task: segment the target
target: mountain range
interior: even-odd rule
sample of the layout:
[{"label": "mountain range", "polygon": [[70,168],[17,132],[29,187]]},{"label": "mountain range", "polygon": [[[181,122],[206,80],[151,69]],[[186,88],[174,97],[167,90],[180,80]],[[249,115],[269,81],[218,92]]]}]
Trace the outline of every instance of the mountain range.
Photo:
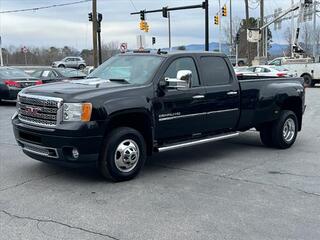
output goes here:
[{"label": "mountain range", "polygon": [[[283,55],[283,51],[284,53],[288,47],[288,45],[284,44],[272,43],[271,46],[270,50],[269,48],[269,53],[273,56],[281,56]],[[183,46],[186,47],[186,50],[191,51],[202,51],[204,48],[204,44],[191,44]],[[214,51],[219,49],[219,43],[217,42],[211,42],[209,45],[209,49]],[[229,48],[228,44],[223,43],[222,46],[222,52],[229,54]],[[177,49],[179,47],[173,47],[173,49]]]}]

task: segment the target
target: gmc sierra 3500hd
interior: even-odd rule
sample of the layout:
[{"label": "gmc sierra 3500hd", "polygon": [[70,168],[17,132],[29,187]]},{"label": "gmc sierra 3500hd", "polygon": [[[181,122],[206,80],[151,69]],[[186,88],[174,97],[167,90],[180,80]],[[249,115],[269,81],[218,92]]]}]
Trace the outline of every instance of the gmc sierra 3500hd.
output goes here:
[{"label": "gmc sierra 3500hd", "polygon": [[294,143],[302,125],[302,118],[305,107],[305,91],[302,78],[285,78],[238,80],[226,55],[206,52],[190,52],[168,53],[158,51],[158,53],[129,53],[118,55],[109,59],[83,80],[74,80],[26,88],[19,94],[17,102],[17,112],[12,118],[15,137],[25,154],[35,159],[46,162],[65,165],[96,164],[103,175],[115,181],[129,180],[139,173],[148,155],[158,152],[234,137],[240,132],[255,128],[260,132],[261,140],[266,146],[283,149],[288,148]]}]

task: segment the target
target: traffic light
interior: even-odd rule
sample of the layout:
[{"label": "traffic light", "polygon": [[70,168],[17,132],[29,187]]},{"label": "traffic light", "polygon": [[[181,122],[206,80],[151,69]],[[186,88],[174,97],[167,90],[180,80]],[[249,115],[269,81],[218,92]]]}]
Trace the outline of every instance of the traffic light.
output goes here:
[{"label": "traffic light", "polygon": [[145,32],[149,32],[149,26],[147,22],[144,22],[144,30]]},{"label": "traffic light", "polygon": [[162,10],[162,15],[164,18],[168,18],[168,8],[167,7],[163,7]]},{"label": "traffic light", "polygon": [[152,37],[152,44],[153,46],[156,42],[156,38],[154,37]]},{"label": "traffic light", "polygon": [[92,15],[92,13],[88,13],[88,17],[89,21],[92,21],[93,20]]},{"label": "traffic light", "polygon": [[217,15],[215,16],[214,17],[214,23],[215,25],[219,25],[219,16]]},{"label": "traffic light", "polygon": [[222,8],[222,16],[227,16],[227,7],[225,4]]},{"label": "traffic light", "polygon": [[238,33],[236,34],[235,43],[238,44],[240,43],[240,33]]},{"label": "traffic light", "polygon": [[98,13],[98,22],[101,22],[103,18],[103,15],[100,13]]},{"label": "traffic light", "polygon": [[141,20],[139,25],[140,29],[140,30],[144,30],[145,26],[145,21],[143,20]]},{"label": "traffic light", "polygon": [[144,11],[140,11],[140,19],[141,21],[145,21],[145,12]]}]

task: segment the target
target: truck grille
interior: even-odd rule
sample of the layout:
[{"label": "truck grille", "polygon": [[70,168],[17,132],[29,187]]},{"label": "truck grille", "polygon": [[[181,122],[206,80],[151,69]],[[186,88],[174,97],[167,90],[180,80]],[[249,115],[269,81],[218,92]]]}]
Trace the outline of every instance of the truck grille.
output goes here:
[{"label": "truck grille", "polygon": [[61,113],[61,108],[63,100],[60,98],[49,97],[33,95],[25,94],[19,94],[17,105],[18,111],[18,116],[20,121],[28,124],[33,125],[44,127],[55,127],[60,119]]}]

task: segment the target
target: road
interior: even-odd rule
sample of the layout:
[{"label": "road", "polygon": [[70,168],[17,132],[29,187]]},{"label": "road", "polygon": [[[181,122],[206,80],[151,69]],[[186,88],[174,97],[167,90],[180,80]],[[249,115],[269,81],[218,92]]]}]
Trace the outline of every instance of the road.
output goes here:
[{"label": "road", "polygon": [[236,239],[252,240],[263,239],[319,239],[320,229],[320,88],[307,89],[307,109],[304,118],[303,131],[299,134],[296,144],[289,150],[278,150],[265,148],[260,142],[258,133],[253,131],[247,132],[234,139],[158,154],[150,159],[139,177],[129,182],[111,183],[101,178],[94,169],[68,169],[49,165],[30,159],[21,152],[14,140],[11,127],[10,118],[15,110],[14,104],[6,104],[0,107],[0,239],[6,240],[17,239],[29,240],[46,239],[81,239],[116,239],[120,240],[145,239]]}]

